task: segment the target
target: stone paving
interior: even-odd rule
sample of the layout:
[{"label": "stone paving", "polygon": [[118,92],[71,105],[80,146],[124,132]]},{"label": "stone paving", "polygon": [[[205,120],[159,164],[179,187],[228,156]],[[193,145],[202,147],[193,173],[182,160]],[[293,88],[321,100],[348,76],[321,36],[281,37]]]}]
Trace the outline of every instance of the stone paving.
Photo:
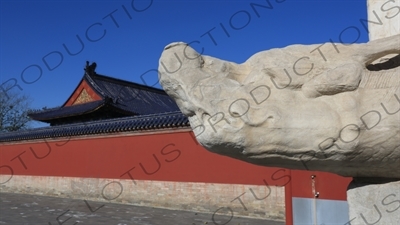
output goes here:
[{"label": "stone paving", "polygon": [[6,193],[0,193],[0,225],[4,224],[21,225],[34,225],[38,224],[45,225],[74,225],[79,224],[83,225],[87,224],[92,225],[192,225],[201,225],[205,224],[214,225],[283,225],[286,223],[279,221],[275,221],[235,217],[216,215],[212,219],[212,214],[163,209],[150,207],[135,206],[131,205],[89,201],[81,200],[22,194]]}]

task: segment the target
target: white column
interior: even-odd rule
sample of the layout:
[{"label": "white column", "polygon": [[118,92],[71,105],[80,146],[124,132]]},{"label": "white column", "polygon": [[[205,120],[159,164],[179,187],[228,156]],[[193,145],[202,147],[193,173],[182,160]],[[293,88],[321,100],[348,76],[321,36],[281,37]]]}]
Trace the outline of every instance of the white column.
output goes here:
[{"label": "white column", "polygon": [[400,0],[367,0],[368,19],[369,37],[370,41],[391,36],[395,35],[400,33]]}]

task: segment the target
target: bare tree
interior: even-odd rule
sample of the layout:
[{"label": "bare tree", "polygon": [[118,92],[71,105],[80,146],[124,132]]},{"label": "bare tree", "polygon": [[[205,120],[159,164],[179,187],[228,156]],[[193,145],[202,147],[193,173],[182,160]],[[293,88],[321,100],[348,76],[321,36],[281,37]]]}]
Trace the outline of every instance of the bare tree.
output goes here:
[{"label": "bare tree", "polygon": [[21,92],[11,91],[4,92],[6,91],[2,91],[8,89],[4,89],[0,90],[0,132],[7,132],[20,130],[29,128],[29,123],[31,120],[27,115],[30,109],[31,99],[27,96]]}]

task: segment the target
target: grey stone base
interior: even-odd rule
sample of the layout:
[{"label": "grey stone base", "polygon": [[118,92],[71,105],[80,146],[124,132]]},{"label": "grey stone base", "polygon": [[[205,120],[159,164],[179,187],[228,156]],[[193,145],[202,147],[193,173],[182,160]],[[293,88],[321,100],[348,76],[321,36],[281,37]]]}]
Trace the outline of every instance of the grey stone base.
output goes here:
[{"label": "grey stone base", "polygon": [[[224,207],[230,207],[234,216],[278,220],[285,221],[285,192],[284,187],[260,185],[226,184],[191,182],[180,182],[148,180],[141,180],[119,179],[93,178],[45,176],[33,176],[15,175],[10,178],[10,175],[4,175],[0,174],[0,184],[3,180],[3,184],[0,187],[0,192],[18,193],[80,199],[113,203],[131,204],[133,205],[200,212],[231,215],[230,211]],[[238,197],[240,193],[244,193],[239,197],[242,202],[232,200]],[[0,208],[0,219],[3,214]],[[63,224],[66,225],[71,222]]]},{"label": "grey stone base", "polygon": [[400,225],[400,181],[387,180],[378,178],[376,179],[365,179],[355,178],[350,184],[347,191],[347,198],[349,206],[349,215],[350,221],[346,225]]}]

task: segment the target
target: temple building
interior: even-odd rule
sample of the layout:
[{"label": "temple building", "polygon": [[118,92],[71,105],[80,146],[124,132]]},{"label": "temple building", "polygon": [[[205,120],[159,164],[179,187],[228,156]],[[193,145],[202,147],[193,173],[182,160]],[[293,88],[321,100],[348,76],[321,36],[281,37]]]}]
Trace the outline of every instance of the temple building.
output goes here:
[{"label": "temple building", "polygon": [[178,112],[179,109],[173,100],[162,90],[110,77],[98,74],[94,70],[96,64],[94,62],[90,67],[87,62],[84,75],[82,79],[71,95],[61,107],[29,113],[29,116],[34,120],[48,123],[52,126],[57,125],[101,120],[113,118],[119,118],[131,116],[140,116],[152,114],[158,114],[168,112]]}]

